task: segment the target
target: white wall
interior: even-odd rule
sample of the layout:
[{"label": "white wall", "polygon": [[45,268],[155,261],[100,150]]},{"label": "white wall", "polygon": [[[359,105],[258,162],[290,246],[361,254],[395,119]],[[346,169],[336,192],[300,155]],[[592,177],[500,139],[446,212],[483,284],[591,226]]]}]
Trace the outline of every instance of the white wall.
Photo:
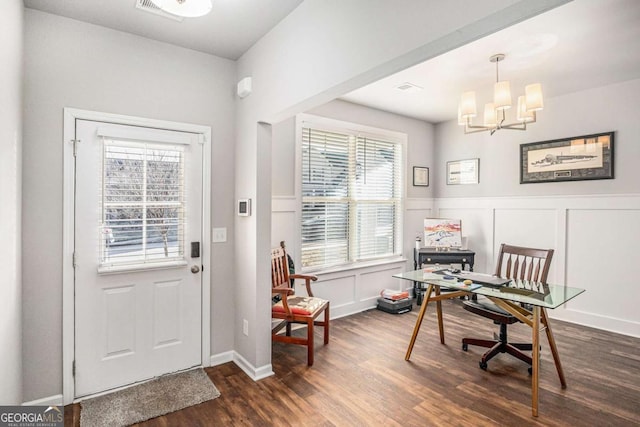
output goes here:
[{"label": "white wall", "polygon": [[26,13],[25,52],[25,102],[23,224],[23,255],[31,261],[23,268],[24,305],[23,324],[24,358],[23,362],[24,401],[62,394],[62,152],[63,107],[67,107],[212,126],[212,227],[228,227],[228,242],[212,245],[211,333],[212,355],[234,349],[233,327],[228,321],[234,309],[229,296],[233,294],[234,199],[232,183],[234,178],[234,114],[235,62],[93,25],[28,9]]},{"label": "white wall", "polygon": [[[392,275],[413,267],[413,250],[416,234],[422,235],[423,219],[431,214],[432,202],[432,187],[413,187],[412,182],[412,166],[434,167],[434,126],[426,122],[339,100],[335,100],[308,111],[309,114],[407,134],[406,155],[406,199],[404,215],[403,256],[407,261],[344,270],[318,275],[318,282],[313,283],[314,294],[331,301],[331,317],[339,317],[375,307],[381,289],[388,288],[396,289],[411,288],[413,284],[393,279]],[[298,222],[301,207],[300,194],[295,194],[295,155],[296,149],[295,118],[273,125],[272,192],[274,198],[272,203],[271,246],[276,247],[282,239],[287,242],[287,247],[297,266],[301,265],[300,258],[300,232]]]},{"label": "white wall", "polygon": [[238,78],[253,76],[253,94],[237,103],[236,179],[235,184],[236,196],[253,198],[255,208],[253,217],[236,219],[236,275],[238,282],[235,301],[237,310],[235,324],[240,325],[245,318],[250,323],[250,335],[245,337],[236,327],[236,350],[257,371],[270,371],[269,294],[269,264],[270,224],[265,219],[271,216],[271,192],[257,191],[270,179],[271,155],[258,156],[271,148],[271,139],[259,138],[257,123],[264,120],[276,123],[335,98],[349,91],[556,6],[565,1],[487,0],[480,3],[458,0],[445,2],[412,0],[401,4],[380,0],[355,0],[347,2],[306,0],[238,60]]},{"label": "white wall", "polygon": [[[640,315],[635,304],[640,298],[640,288],[635,284],[633,260],[640,258],[640,180],[637,176],[637,164],[640,159],[638,108],[636,101],[640,95],[640,79],[547,99],[545,109],[528,132],[499,131],[493,137],[483,134],[465,135],[454,121],[436,125],[436,208],[440,216],[463,218],[463,234],[469,234],[469,247],[479,252],[476,262],[477,270],[493,271],[495,252],[502,241],[518,245],[551,248],[556,250],[548,281],[586,289],[587,291],[563,307],[549,312],[550,316],[634,336],[640,336]],[[614,157],[615,179],[553,183],[519,184],[519,144],[597,133],[615,131]],[[445,182],[445,165],[447,160],[480,157],[480,184],[447,186]]]},{"label": "white wall", "polygon": [[[438,197],[503,196],[583,194],[620,194],[640,192],[640,181],[637,177],[637,161],[640,157],[640,144],[636,143],[640,123],[637,118],[639,110],[637,100],[640,95],[640,79],[587,90],[545,100],[545,108],[538,116],[537,123],[530,125],[526,132],[502,130],[491,136],[486,132],[476,134],[464,135],[462,127],[453,120],[436,125],[436,162],[437,176],[434,180],[435,190]],[[615,130],[614,162],[615,166],[615,180],[577,181],[553,183],[519,184],[519,144],[592,134]],[[446,185],[446,161],[480,157],[480,183],[476,185]]]},{"label": "white wall", "polygon": [[22,400],[22,296],[21,273],[21,202],[22,103],[22,70],[24,11],[22,0],[4,0],[0,17],[0,83],[0,171],[0,236],[2,242],[0,249],[0,376],[0,405],[20,404]]}]

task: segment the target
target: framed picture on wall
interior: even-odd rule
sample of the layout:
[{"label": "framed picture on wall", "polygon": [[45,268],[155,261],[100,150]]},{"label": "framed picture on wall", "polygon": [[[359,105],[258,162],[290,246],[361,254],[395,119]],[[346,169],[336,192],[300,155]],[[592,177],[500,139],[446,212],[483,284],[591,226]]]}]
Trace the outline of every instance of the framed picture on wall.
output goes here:
[{"label": "framed picture on wall", "polygon": [[596,134],[524,144],[520,144],[520,183],[535,183],[600,179],[614,179],[613,159],[614,132]]},{"label": "framed picture on wall", "polygon": [[425,167],[413,166],[413,186],[422,186],[429,187],[429,168]]},{"label": "framed picture on wall", "polygon": [[452,161],[447,162],[447,185],[473,184],[479,184],[479,158],[471,159]]}]

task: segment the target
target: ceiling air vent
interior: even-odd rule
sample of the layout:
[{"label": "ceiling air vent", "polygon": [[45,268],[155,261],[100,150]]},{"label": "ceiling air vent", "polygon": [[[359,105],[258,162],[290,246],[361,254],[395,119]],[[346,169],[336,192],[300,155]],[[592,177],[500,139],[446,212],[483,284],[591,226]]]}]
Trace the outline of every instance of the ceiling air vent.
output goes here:
[{"label": "ceiling air vent", "polygon": [[157,15],[179,22],[182,22],[184,18],[166,12],[161,9],[157,6],[150,0],[136,0],[136,5],[134,6],[138,9]]},{"label": "ceiling air vent", "polygon": [[421,87],[408,82],[405,82],[395,87],[397,89],[404,92],[417,92],[423,90],[423,88]]}]

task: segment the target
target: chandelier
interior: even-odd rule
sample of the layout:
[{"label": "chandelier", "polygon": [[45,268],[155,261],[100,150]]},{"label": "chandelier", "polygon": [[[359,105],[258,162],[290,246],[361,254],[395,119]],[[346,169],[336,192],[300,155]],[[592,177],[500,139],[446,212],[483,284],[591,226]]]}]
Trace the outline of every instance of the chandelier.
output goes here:
[{"label": "chandelier", "polygon": [[186,17],[199,17],[208,14],[212,8],[212,4],[211,0],[151,0],[157,7],[166,12],[177,16]]},{"label": "chandelier", "polygon": [[527,123],[536,123],[536,112],[543,109],[543,98],[541,84],[536,83],[525,86],[525,94],[517,98],[517,105],[516,122],[506,123],[506,111],[512,107],[512,101],[509,81],[499,81],[498,63],[506,58],[504,54],[497,54],[490,57],[489,61],[496,64],[496,82],[494,86],[494,97],[493,102],[484,105],[484,122],[480,125],[474,125],[471,120],[477,115],[475,91],[469,91],[462,94],[458,110],[458,124],[464,126],[464,134],[489,131],[492,136],[497,130],[503,129],[518,130],[527,130]]}]

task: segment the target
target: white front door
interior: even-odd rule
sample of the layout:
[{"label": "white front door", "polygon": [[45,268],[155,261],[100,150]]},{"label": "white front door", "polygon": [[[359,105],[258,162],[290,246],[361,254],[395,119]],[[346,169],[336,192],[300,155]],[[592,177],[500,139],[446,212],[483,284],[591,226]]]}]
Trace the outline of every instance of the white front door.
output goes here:
[{"label": "white front door", "polygon": [[76,120],[76,145],[75,253],[75,397],[81,397],[201,364],[201,306],[202,299],[201,258],[197,251],[202,238],[202,163],[203,147],[198,134],[120,125],[86,120]]}]

